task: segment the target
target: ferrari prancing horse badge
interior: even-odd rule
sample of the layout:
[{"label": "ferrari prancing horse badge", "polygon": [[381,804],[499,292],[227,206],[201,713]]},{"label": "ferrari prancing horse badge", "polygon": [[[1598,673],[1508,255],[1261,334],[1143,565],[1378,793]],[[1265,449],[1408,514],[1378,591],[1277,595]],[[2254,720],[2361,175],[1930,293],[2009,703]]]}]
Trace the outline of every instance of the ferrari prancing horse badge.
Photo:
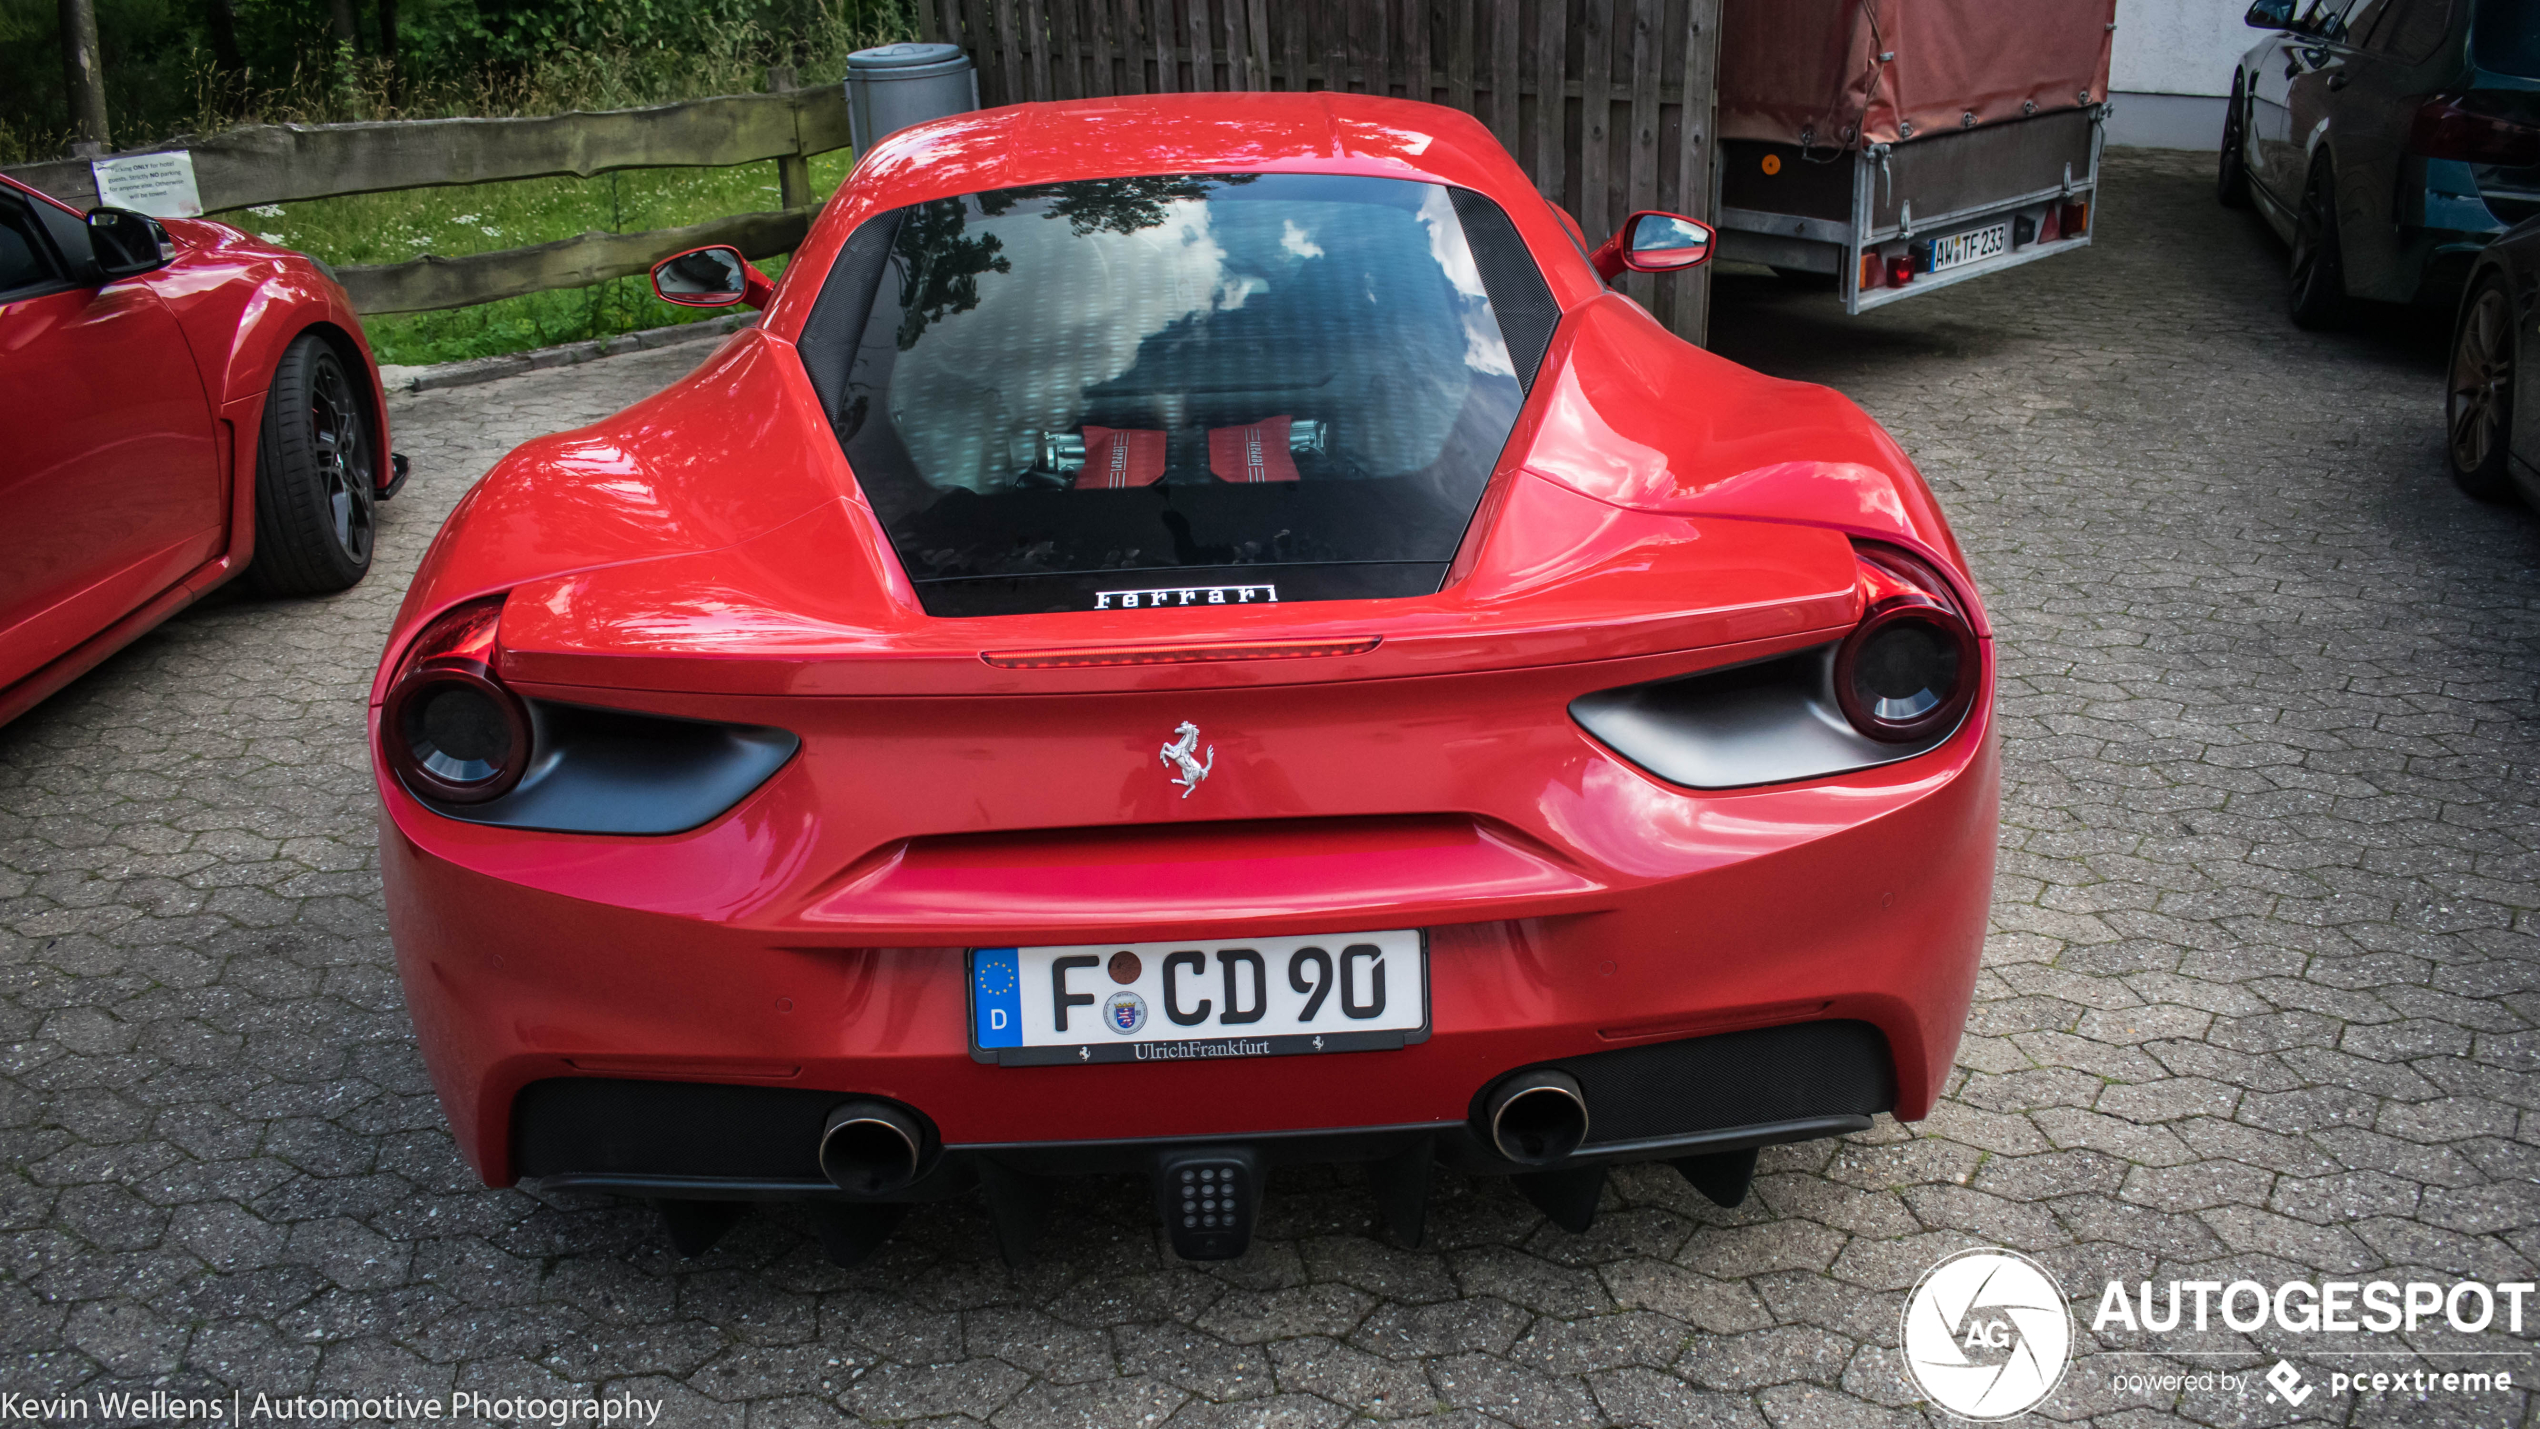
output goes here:
[{"label": "ferrari prancing horse badge", "polygon": [[1179,777],[1169,781],[1182,787],[1185,800],[1213,770],[1214,750],[1212,745],[1208,747],[1204,761],[1194,757],[1200,734],[1198,726],[1186,720],[1176,728],[1176,741],[1159,749],[1159,761],[1179,770]]}]

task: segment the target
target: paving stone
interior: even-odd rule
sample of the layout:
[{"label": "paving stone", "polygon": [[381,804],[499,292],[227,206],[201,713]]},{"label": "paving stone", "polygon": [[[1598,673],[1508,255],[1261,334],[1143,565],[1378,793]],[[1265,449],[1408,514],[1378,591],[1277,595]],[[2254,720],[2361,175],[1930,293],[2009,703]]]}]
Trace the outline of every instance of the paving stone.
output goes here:
[{"label": "paving stone", "polygon": [[1427,1377],[1417,1365],[1388,1360],[1319,1336],[1284,1341],[1270,1347],[1280,1390],[1313,1394],[1370,1418],[1387,1419],[1429,1415],[1438,1406]]},{"label": "paving stone", "polygon": [[1451,1406],[1481,1410],[1521,1429],[1555,1429],[1599,1423],[1599,1413],[1586,1386],[1580,1380],[1547,1375],[1497,1358],[1466,1354],[1432,1364],[1430,1374],[1440,1398]]},{"label": "paving stone", "polygon": [[1779,1326],[1736,1336],[1698,1336],[1685,1347],[1678,1369],[1691,1383],[1708,1388],[1743,1391],[1803,1379],[1834,1383],[1856,1348],[1852,1341],[1832,1332],[1804,1326]]}]

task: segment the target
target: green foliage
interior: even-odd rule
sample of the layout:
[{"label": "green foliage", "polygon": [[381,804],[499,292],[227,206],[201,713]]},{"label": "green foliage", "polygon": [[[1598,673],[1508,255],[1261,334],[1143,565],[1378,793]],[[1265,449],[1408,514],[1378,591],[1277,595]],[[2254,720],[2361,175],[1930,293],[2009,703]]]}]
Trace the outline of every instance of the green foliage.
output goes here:
[{"label": "green foliage", "polygon": [[[377,0],[354,0],[356,44],[337,43],[329,0],[230,0],[240,67],[226,70],[214,54],[215,0],[97,0],[113,142],[118,149],[250,123],[536,114],[635,106],[763,89],[768,65],[792,64],[801,84],[836,82],[850,50],[915,35],[913,0],[399,0],[393,61],[380,42]],[[535,245],[594,231],[645,231],[780,206],[774,164],[718,170],[641,170],[591,180],[555,179],[362,195],[224,213],[216,217],[335,264],[390,263]],[[713,317],[662,303],[636,278],[451,311],[373,318],[364,325],[382,363],[419,364],[465,359]],[[0,0],[0,165],[58,156],[68,133],[56,0]],[[852,156],[842,152],[812,158],[813,193],[823,197],[842,181]]]},{"label": "green foliage", "polygon": [[[525,114],[637,105],[760,89],[768,64],[793,64],[803,82],[839,78],[851,49],[914,35],[915,0],[397,0],[393,59],[382,41],[378,0],[351,0],[355,43],[342,47],[333,32],[331,0],[97,0],[110,125],[118,149],[245,123]],[[55,157],[67,140],[68,124],[56,0],[0,0],[0,164]],[[223,4],[234,15],[238,68],[225,68],[217,54],[215,18]]]},{"label": "green foliage", "polygon": [[[734,213],[774,209],[779,203],[775,165],[762,163],[725,168],[637,170],[586,180],[563,178],[380,193],[255,208],[222,216],[262,237],[337,264],[396,264],[427,253],[454,256],[525,246],[594,231],[637,231],[676,227]],[[380,362],[418,365],[467,359],[709,318],[717,314],[660,303],[642,278],[625,278],[589,288],[544,292],[467,309],[367,318],[364,327]],[[853,156],[842,151],[811,159],[812,191],[824,197],[844,178]],[[759,265],[772,276],[782,270],[781,258]]]}]

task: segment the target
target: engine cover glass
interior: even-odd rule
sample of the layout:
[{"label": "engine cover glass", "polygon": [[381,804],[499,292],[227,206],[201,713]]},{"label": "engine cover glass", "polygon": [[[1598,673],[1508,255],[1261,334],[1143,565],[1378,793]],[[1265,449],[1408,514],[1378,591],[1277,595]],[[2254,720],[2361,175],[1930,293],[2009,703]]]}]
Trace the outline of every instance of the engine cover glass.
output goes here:
[{"label": "engine cover glass", "polygon": [[1422,594],[1438,588],[1525,397],[1451,191],[1435,184],[1354,176],[1239,174],[1107,178],[981,193],[918,204],[873,221],[895,224],[836,418],[847,456],[930,613],[948,615],[1175,607]]}]

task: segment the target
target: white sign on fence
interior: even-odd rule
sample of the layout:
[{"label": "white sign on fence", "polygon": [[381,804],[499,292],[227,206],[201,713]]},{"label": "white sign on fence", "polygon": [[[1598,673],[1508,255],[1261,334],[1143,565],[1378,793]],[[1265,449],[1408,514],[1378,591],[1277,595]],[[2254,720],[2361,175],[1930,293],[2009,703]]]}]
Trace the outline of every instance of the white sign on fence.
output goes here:
[{"label": "white sign on fence", "polygon": [[160,218],[194,218],[204,213],[191,154],[181,150],[91,161],[91,167],[97,189],[99,206],[125,208]]}]

